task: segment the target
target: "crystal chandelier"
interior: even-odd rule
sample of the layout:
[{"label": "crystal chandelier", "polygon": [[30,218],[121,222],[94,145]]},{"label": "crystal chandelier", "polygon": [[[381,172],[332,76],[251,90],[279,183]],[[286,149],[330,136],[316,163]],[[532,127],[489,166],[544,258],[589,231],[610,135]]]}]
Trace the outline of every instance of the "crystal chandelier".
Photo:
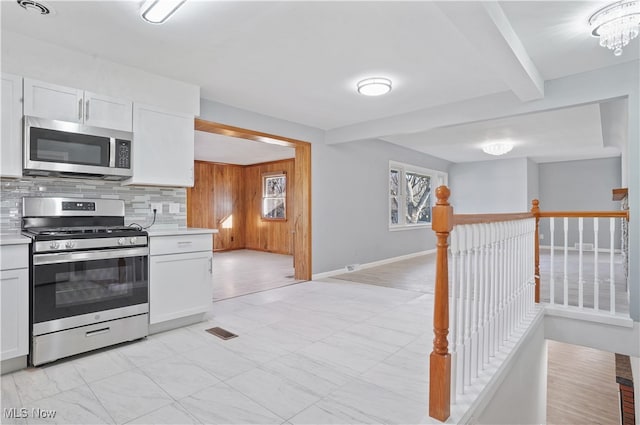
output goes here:
[{"label": "crystal chandelier", "polygon": [[640,0],[621,0],[605,7],[594,13],[589,19],[589,24],[591,28],[593,36],[600,38],[600,45],[614,51],[614,55],[619,56],[622,54],[622,48],[626,46],[630,41],[638,36],[640,25]]}]

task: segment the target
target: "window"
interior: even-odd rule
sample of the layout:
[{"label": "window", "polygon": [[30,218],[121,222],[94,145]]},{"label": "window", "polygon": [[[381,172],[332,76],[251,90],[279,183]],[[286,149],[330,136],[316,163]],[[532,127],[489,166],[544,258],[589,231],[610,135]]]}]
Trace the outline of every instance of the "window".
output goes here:
[{"label": "window", "polygon": [[266,219],[285,220],[286,218],[286,174],[282,172],[278,172],[276,173],[265,173],[262,175],[263,181],[262,214],[262,218]]},{"label": "window", "polygon": [[426,169],[406,164],[390,161],[389,166],[389,223],[390,229],[395,229],[425,226],[431,224],[431,208],[435,201],[433,193],[436,187],[447,183],[447,173]]}]

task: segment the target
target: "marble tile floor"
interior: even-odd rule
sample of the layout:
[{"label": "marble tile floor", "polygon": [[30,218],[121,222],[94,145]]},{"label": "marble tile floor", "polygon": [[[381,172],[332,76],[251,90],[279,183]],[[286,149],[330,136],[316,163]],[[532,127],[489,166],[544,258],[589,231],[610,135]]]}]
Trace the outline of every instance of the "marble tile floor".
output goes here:
[{"label": "marble tile floor", "polygon": [[213,272],[216,285],[213,292],[213,301],[221,300],[284,286],[300,282],[294,278],[293,257],[289,255],[277,254],[266,252],[242,249],[230,251],[215,252],[213,258]]},{"label": "marble tile floor", "polygon": [[[2,423],[127,424],[227,424],[438,423],[428,416],[428,357],[432,342],[432,295],[416,292],[330,279],[287,286],[213,303],[207,321],[187,327],[150,336],[146,339],[78,356],[36,368],[31,368],[2,376],[2,409],[25,409],[25,418],[2,418]],[[222,326],[240,336],[224,341],[204,331],[212,326]],[[37,417],[37,411],[56,411],[54,418]]]}]

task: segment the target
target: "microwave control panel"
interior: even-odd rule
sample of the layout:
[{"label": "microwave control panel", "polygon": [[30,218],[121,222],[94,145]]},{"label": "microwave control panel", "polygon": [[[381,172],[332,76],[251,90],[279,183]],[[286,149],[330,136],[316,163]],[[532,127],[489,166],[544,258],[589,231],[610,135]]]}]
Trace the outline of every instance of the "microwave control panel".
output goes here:
[{"label": "microwave control panel", "polygon": [[131,141],[118,139],[116,142],[116,153],[115,164],[116,168],[123,168],[127,169],[131,167],[130,163],[131,153]]}]

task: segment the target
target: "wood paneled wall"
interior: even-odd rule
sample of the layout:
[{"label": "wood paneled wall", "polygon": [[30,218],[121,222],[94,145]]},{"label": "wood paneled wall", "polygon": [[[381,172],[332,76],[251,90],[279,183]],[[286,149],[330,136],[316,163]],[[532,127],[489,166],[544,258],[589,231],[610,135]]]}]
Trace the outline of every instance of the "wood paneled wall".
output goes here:
[{"label": "wood paneled wall", "polygon": [[[187,189],[187,226],[194,227],[216,228],[220,231],[214,238],[214,250],[253,249],[285,254],[293,254],[293,204],[295,185],[295,159],[245,166],[195,161],[194,187]],[[286,221],[276,220],[263,220],[261,216],[262,188],[262,174],[266,172],[277,172],[284,171],[287,176],[287,217]],[[229,215],[233,216],[232,228],[223,228],[222,223]]]},{"label": "wood paneled wall", "polygon": [[[214,250],[227,250],[245,248],[245,233],[244,172],[243,166],[195,161],[194,167],[194,187],[187,189],[187,225],[191,227],[200,227],[218,229],[219,233],[214,236]],[[230,216],[232,217],[232,227],[223,229],[223,221]]]},{"label": "wood paneled wall", "polygon": [[[294,198],[295,182],[294,167],[296,162],[292,159],[245,166],[245,180],[246,230],[245,237],[247,249],[253,249],[285,254],[293,254],[293,221],[292,217],[293,211],[292,207]],[[283,172],[287,175],[287,183],[286,220],[264,220],[261,216],[262,194],[262,173]]]}]

